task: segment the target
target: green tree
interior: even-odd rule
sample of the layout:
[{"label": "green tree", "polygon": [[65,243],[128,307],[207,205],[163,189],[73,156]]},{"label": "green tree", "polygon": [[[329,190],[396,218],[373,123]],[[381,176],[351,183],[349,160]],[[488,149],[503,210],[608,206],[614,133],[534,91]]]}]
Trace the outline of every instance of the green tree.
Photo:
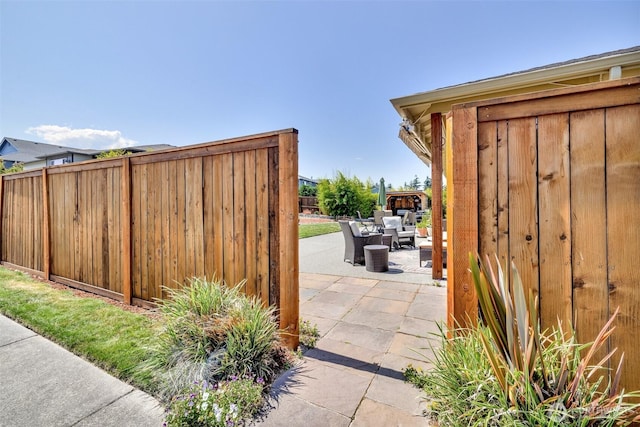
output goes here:
[{"label": "green tree", "polygon": [[432,180],[431,178],[427,176],[424,182],[424,189],[431,188],[432,186]]},{"label": "green tree", "polygon": [[317,196],[317,188],[306,184],[303,184],[303,185],[299,187],[299,196],[308,196],[313,197]]},{"label": "green tree", "polygon": [[95,157],[98,159],[103,159],[112,158],[130,155],[132,153],[130,152],[129,152],[124,149],[112,149],[112,150],[100,153]]},{"label": "green tree", "polygon": [[346,177],[342,172],[338,172],[337,176],[333,180],[325,179],[321,180],[318,185],[318,203],[321,210],[324,214],[335,216],[356,216],[358,210],[363,217],[371,216],[376,202],[376,195],[371,192],[371,187],[364,184],[356,177],[350,178]]},{"label": "green tree", "polygon": [[20,172],[24,170],[24,165],[21,163],[14,163],[11,167],[7,168],[1,158],[0,159],[0,175],[3,174],[13,173],[16,172]]},{"label": "green tree", "polygon": [[420,181],[417,175],[414,175],[414,179],[410,182],[408,187],[412,190],[419,190],[421,185],[420,182]]}]

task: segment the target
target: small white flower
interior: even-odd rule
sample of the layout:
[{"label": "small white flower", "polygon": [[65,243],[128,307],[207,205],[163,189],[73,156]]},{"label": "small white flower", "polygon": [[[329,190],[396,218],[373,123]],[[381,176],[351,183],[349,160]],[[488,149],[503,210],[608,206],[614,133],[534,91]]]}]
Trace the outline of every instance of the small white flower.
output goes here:
[{"label": "small white flower", "polygon": [[208,392],[204,392],[202,395],[202,400],[207,400],[209,398],[209,394]]},{"label": "small white flower", "polygon": [[238,409],[237,405],[232,403],[231,405],[230,403],[230,408],[231,415],[233,419],[237,418],[238,414]]},{"label": "small white flower", "polygon": [[208,406],[208,402],[207,401],[203,401],[205,402],[202,402],[201,407],[202,410],[206,410]]},{"label": "small white flower", "polygon": [[214,415],[217,422],[220,422],[222,414],[222,410],[220,408],[217,404],[213,404]]}]

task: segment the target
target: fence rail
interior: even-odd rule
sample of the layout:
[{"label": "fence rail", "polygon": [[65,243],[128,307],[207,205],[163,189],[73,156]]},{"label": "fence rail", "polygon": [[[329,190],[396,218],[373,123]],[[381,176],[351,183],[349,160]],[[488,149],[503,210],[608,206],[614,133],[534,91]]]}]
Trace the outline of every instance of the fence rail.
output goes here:
[{"label": "fence rail", "polygon": [[49,279],[123,301],[128,304],[149,305],[166,296],[165,288],[176,288],[193,276],[220,277],[228,284],[235,284],[246,278],[244,292],[278,308],[281,327],[287,331],[283,338],[291,348],[297,346],[298,322],[298,261],[297,130],[292,129],[152,153],[146,153],[120,158],[51,167],[40,170],[7,175],[0,178],[0,260],[3,264],[23,269]]}]

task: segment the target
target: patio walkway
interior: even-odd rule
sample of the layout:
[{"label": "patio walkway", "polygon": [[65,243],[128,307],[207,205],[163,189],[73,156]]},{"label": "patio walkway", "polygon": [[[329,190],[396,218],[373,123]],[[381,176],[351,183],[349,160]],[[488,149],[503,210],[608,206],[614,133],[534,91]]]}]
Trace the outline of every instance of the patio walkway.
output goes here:
[{"label": "patio walkway", "polygon": [[404,382],[401,370],[409,364],[428,368],[425,360],[431,353],[430,347],[440,344],[430,333],[437,332],[436,322],[446,320],[446,288],[435,286],[428,269],[419,270],[417,250],[402,250],[390,253],[393,270],[389,273],[369,273],[362,267],[342,262],[343,248],[342,234],[337,233],[300,240],[300,317],[317,325],[322,337],[314,348],[306,352],[301,364],[287,373],[275,384],[272,403],[274,408],[259,425],[264,426],[298,425],[307,427],[322,426],[428,426],[430,422],[421,414],[425,406],[420,391]]}]

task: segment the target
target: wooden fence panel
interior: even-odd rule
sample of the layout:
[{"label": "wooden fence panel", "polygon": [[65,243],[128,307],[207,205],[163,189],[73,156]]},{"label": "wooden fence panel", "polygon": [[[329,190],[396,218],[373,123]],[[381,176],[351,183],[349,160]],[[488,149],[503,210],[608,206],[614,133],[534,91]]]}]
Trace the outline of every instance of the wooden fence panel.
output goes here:
[{"label": "wooden fence panel", "polygon": [[230,286],[246,279],[245,293],[260,297],[263,303],[277,306],[281,325],[288,333],[282,338],[292,348],[298,344],[298,261],[297,130],[281,131],[122,158],[51,167],[43,170],[3,176],[0,182],[0,262],[49,276],[53,280],[131,303],[146,305],[166,296],[164,288],[176,288],[192,277],[220,278]]},{"label": "wooden fence panel", "polygon": [[2,205],[0,209],[2,256],[2,260],[29,270],[39,271],[43,270],[43,263],[42,248],[43,244],[42,221],[43,216],[42,177],[31,174],[23,177],[7,176],[3,178]]},{"label": "wooden fence panel", "polygon": [[453,234],[454,250],[453,271],[449,285],[449,313],[462,323],[468,313],[474,319],[476,301],[463,291],[468,284],[461,265],[467,262],[462,248],[486,252],[496,250],[501,261],[514,260],[526,287],[539,294],[542,328],[554,327],[559,319],[565,325],[572,323],[580,342],[591,342],[616,309],[620,309],[615,330],[607,346],[596,359],[617,347],[611,366],[615,368],[623,352],[625,356],[621,386],[628,390],[640,390],[640,352],[636,351],[636,332],[640,324],[640,273],[635,264],[640,255],[640,77],[612,82],[607,82],[471,103],[453,107],[453,146],[455,150],[453,176],[455,217]]}]

